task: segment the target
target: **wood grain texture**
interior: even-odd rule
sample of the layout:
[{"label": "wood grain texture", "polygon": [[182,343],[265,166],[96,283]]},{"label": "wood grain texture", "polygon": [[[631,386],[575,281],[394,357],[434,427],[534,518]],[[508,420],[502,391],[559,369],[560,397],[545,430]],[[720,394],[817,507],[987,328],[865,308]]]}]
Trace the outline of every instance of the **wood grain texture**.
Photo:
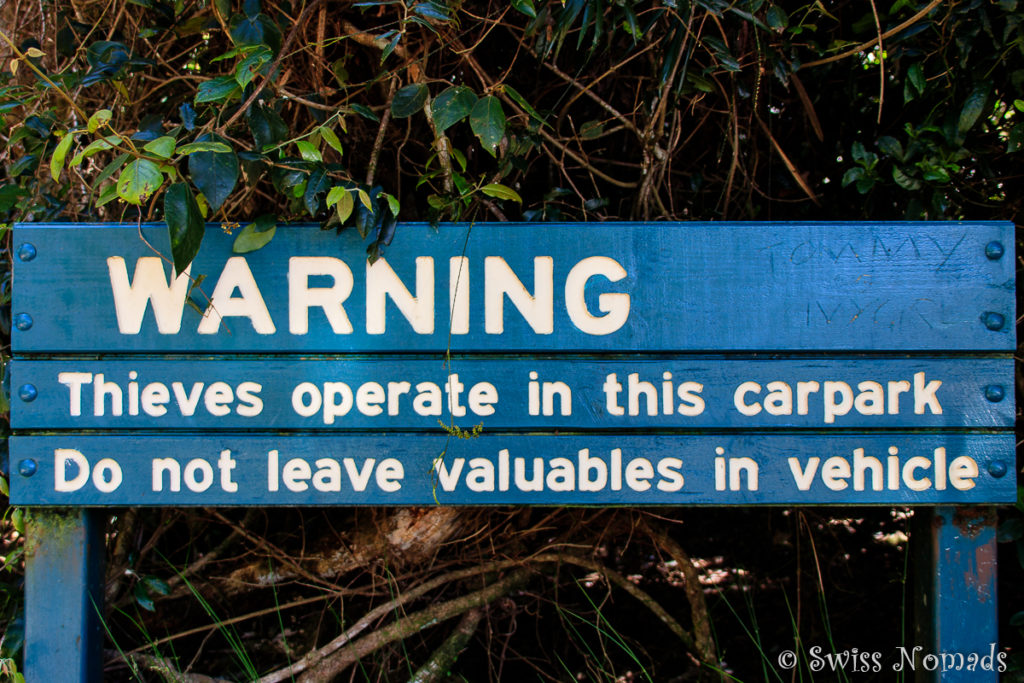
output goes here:
[{"label": "wood grain texture", "polygon": [[[370,430],[439,430],[439,422],[468,429],[480,424],[485,431],[574,429],[601,430],[726,428],[739,429],[790,428],[1011,428],[1014,422],[1013,360],[985,358],[750,358],[736,357],[533,358],[482,356],[428,359],[407,357],[310,359],[276,355],[268,358],[71,360],[15,360],[12,365],[12,425],[15,429]],[[864,411],[851,403],[868,381],[887,395],[882,403],[862,401]],[[496,403],[474,403],[470,396],[480,382],[494,387]],[[762,388],[741,393],[741,405],[762,406],[755,415],[743,415],[736,407],[737,389],[747,381]],[[807,413],[801,416],[798,394],[800,382],[817,382],[821,389],[807,395]],[[453,376],[461,387],[454,416],[443,391]],[[932,387],[938,414],[919,397],[915,402],[915,387]],[[791,394],[788,414],[782,414],[770,396],[777,390]],[[149,406],[138,399],[145,391],[161,392],[167,400]],[[86,373],[75,401],[67,373]],[[380,394],[361,409],[357,402],[361,386]],[[890,382],[906,382],[907,389],[890,405]],[[238,388],[247,381],[259,387],[248,400],[238,396]],[[17,397],[25,385],[36,387],[36,397],[28,402]],[[297,393],[300,406],[322,405],[303,416],[292,404]],[[438,393],[431,405],[417,405],[417,396],[427,396],[431,390]],[[103,383],[116,385],[96,400],[100,374]],[[842,412],[826,422],[826,401]],[[212,387],[220,383],[222,399],[209,403]],[[562,382],[572,397],[564,404],[556,382]],[[990,401],[991,387],[1002,387],[1002,400]],[[605,383],[612,374],[620,389],[605,391]],[[678,391],[685,382],[691,394],[683,401]],[[621,413],[614,416],[609,410],[609,394]],[[539,399],[530,409],[531,388]]]},{"label": "wood grain texture", "polygon": [[[33,244],[35,258],[14,263],[14,315],[29,314],[33,326],[12,331],[14,352],[436,352],[446,351],[567,352],[843,350],[906,351],[963,350],[1012,351],[1015,314],[1011,223],[610,223],[606,224],[514,224],[444,225],[402,224],[385,258],[410,291],[415,291],[415,258],[433,258],[435,311],[432,334],[417,334],[390,301],[387,305],[386,334],[367,334],[364,244],[352,230],[337,236],[313,226],[281,227],[270,246],[245,256],[276,330],[273,334],[258,334],[247,318],[229,318],[218,334],[197,334],[200,314],[185,306],[179,334],[158,334],[149,310],[138,335],[118,332],[106,258],[125,257],[131,277],[136,259],[155,255],[134,226],[21,224],[14,228],[14,245]],[[342,259],[353,272],[354,287],[343,305],[355,331],[335,335],[321,312],[311,311],[308,334],[289,333],[288,264],[292,256],[328,256]],[[491,335],[484,330],[484,262],[487,257],[502,257],[530,292],[534,292],[534,258],[550,257],[553,270],[552,333],[537,334],[507,299],[504,304],[504,332]],[[565,306],[565,277],[579,261],[596,255],[616,260],[628,275],[616,283],[597,275],[586,282],[588,310],[597,315],[600,293],[629,293],[631,306],[627,323],[609,335],[585,334],[574,325]],[[469,264],[469,333],[449,335],[449,259],[465,255]],[[207,276],[202,289],[209,295],[231,253],[232,237],[210,225],[191,274]],[[149,225],[141,230],[157,251],[169,253],[165,228]],[[986,246],[993,242],[1004,244],[1007,253],[996,259],[986,257]],[[984,323],[994,313],[1005,323],[994,331]],[[203,309],[208,300],[196,290],[191,297]]]},{"label": "wood grain texture", "polygon": [[[201,436],[79,435],[16,436],[11,439],[11,461],[16,471],[24,460],[34,460],[38,469],[30,476],[12,475],[11,504],[92,506],[347,505],[519,504],[542,505],[689,505],[842,504],[928,505],[1014,502],[1014,434],[939,434],[896,432],[880,434],[850,432],[837,434],[805,433],[731,433],[672,435],[554,435],[488,434],[468,439],[423,434],[285,435],[205,434]],[[56,455],[74,450],[94,469],[104,457],[116,462],[121,473],[119,486],[102,493],[91,478],[75,491],[54,491]],[[738,477],[739,490],[717,490],[715,458],[747,458],[758,470],[756,490],[747,475]],[[857,448],[884,468],[875,491],[873,473],[864,476],[864,490],[858,490],[849,475],[856,469]],[[153,459],[174,459],[184,482],[177,492],[169,490],[173,474],[160,470],[161,491],[154,491]],[[961,458],[970,458],[978,469],[969,489],[955,490],[951,470]],[[339,472],[337,491],[315,491],[312,474],[334,461]],[[284,473],[293,458],[307,464],[309,471],[290,480],[304,484],[306,490],[290,490]],[[522,461],[522,478],[531,482],[539,469],[544,473],[541,490],[522,490],[515,473],[517,459]],[[831,487],[822,478],[832,459],[841,459],[851,468],[841,489],[834,488],[842,477],[841,461],[835,460]],[[237,491],[227,491],[218,462],[226,451],[234,462],[227,472]],[[80,471],[75,463],[64,467],[64,480],[73,481]],[[192,480],[208,488],[195,492],[186,485],[191,467]],[[801,476],[809,476],[805,490],[799,490],[793,462]],[[271,490],[267,472],[278,471],[277,490]],[[488,485],[481,472],[492,470],[491,490],[473,490]],[[934,470],[942,448],[944,480]],[[890,480],[889,457],[896,458],[896,480]],[[909,489],[906,468],[922,488]],[[362,491],[352,484],[360,476],[365,477]],[[383,467],[390,467],[391,476],[377,477]],[[504,489],[501,460],[507,458]],[[559,480],[551,471],[571,472]],[[276,465],[267,464],[271,453],[276,453]],[[107,472],[98,481],[111,482]],[[584,477],[594,490],[585,490]],[[434,463],[441,459],[445,473]]]}]

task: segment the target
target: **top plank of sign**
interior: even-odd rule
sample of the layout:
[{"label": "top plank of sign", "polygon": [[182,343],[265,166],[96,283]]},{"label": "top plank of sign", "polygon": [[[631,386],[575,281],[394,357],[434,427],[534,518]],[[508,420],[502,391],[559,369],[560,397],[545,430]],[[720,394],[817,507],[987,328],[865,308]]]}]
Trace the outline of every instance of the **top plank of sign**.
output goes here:
[{"label": "top plank of sign", "polygon": [[281,226],[268,247],[242,255],[232,253],[233,236],[210,224],[198,256],[183,274],[173,272],[166,229],[161,225],[21,224],[14,228],[14,352],[143,352],[274,353],[493,352],[889,351],[1011,351],[1015,346],[1013,224],[990,222],[923,223],[718,223],[484,224],[400,224],[393,244],[372,264],[366,260],[366,243],[351,229],[339,235],[312,225]]}]

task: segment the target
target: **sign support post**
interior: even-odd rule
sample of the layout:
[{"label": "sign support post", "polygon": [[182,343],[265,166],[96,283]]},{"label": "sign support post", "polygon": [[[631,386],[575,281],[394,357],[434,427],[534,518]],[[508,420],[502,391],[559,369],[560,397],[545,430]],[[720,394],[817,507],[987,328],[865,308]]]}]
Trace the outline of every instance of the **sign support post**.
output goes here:
[{"label": "sign support post", "polygon": [[[1016,305],[1012,223],[962,221],[910,223],[405,224],[399,241],[371,264],[355,230],[337,236],[308,225],[280,226],[272,247],[238,256],[223,230],[208,229],[197,257],[182,274],[171,268],[166,225],[21,225],[15,227],[10,498],[13,505],[36,506],[28,564],[26,668],[33,680],[91,680],[98,677],[103,538],[101,517],[85,510],[127,506],[543,505],[644,506],[868,505],[916,506],[917,642],[893,644],[917,679],[996,681],[999,669],[995,592],[995,506],[1017,500],[1013,393]],[[201,276],[216,283],[208,297],[192,294]],[[955,669],[958,655],[977,660],[974,668]]]},{"label": "sign support post", "polygon": [[26,623],[24,671],[27,681],[80,681],[85,683],[102,681],[102,654],[103,632],[102,622],[104,573],[104,514],[102,510],[82,508],[34,508],[28,518],[25,581]]},{"label": "sign support post", "polygon": [[[915,639],[918,650],[912,653],[917,681],[952,683],[999,680],[1000,651],[998,647],[996,529],[997,515],[994,507],[961,507],[943,506],[919,511],[911,541],[915,566]],[[967,662],[960,662],[958,655],[968,658],[972,653],[978,657],[977,665],[969,668]]]}]

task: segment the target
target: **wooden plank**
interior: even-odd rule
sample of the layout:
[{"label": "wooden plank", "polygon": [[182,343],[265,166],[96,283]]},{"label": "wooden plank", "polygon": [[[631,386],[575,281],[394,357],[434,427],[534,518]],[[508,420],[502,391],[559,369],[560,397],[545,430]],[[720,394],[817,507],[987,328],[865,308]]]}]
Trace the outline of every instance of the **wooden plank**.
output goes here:
[{"label": "wooden plank", "polygon": [[102,681],[102,658],[103,632],[102,623],[104,572],[104,517],[101,511],[79,509],[35,509],[29,516],[26,544],[25,602],[26,620],[24,671],[26,681],[76,681],[90,683]]},{"label": "wooden plank", "polygon": [[15,429],[232,429],[437,430],[439,420],[469,426],[481,424],[485,430],[729,428],[916,428],[1013,427],[1012,359],[972,358],[646,358],[517,358],[484,356],[444,360],[402,357],[307,359],[290,356],[253,359],[224,359],[14,360],[11,371],[13,391],[12,424]]},{"label": "wooden plank", "polygon": [[[138,321],[122,295],[122,333],[117,316],[110,275],[134,283],[139,258],[156,258],[150,245],[167,255],[167,232],[162,226],[144,226],[145,244],[135,226],[21,224],[14,228],[14,352],[288,352],[599,351],[688,351],[863,350],[892,351],[965,350],[1013,351],[1015,310],[1012,223],[790,223],[496,224],[430,226],[404,223],[385,257],[400,286],[381,268],[368,288],[364,242],[351,230],[336,236],[312,226],[280,227],[271,246],[229,262],[232,238],[211,225],[190,275],[205,275],[205,295],[216,296],[215,283],[224,283],[219,308],[227,321],[200,335],[200,314],[183,304],[184,293],[165,307],[165,333],[159,333],[151,306]],[[383,291],[386,281],[417,296],[416,304],[405,302],[416,328],[393,303],[367,293]],[[522,280],[521,306],[531,308],[530,295],[539,300],[528,321],[501,291],[504,285],[514,291]],[[334,316],[335,332],[322,308],[312,307],[303,287],[318,289]],[[383,310],[386,333],[377,334],[367,314]],[[193,291],[192,300],[206,310],[209,298]],[[468,270],[451,269],[452,260],[464,257]],[[488,332],[485,289],[492,293]],[[333,276],[307,275],[318,269],[332,269]],[[348,332],[336,308],[342,307],[352,332]],[[245,305],[250,317],[230,317]],[[322,293],[334,285],[346,291],[332,295]],[[465,335],[459,321],[468,316]]]},{"label": "wooden plank", "polygon": [[285,435],[206,434],[201,436],[82,435],[12,436],[11,462],[33,461],[32,475],[18,474],[11,482],[11,504],[92,506],[155,505],[377,505],[488,504],[583,505],[934,504],[1007,503],[1016,500],[1013,433],[985,434],[893,432],[880,434],[816,433],[635,435],[559,435],[486,434],[464,439],[443,434]]},{"label": "wooden plank", "polygon": [[914,674],[914,681],[954,683],[996,682],[1007,668],[1007,655],[999,647],[998,622],[996,539],[997,514],[994,507],[941,507],[917,512],[911,540],[915,564],[915,644],[899,651],[899,670]]}]

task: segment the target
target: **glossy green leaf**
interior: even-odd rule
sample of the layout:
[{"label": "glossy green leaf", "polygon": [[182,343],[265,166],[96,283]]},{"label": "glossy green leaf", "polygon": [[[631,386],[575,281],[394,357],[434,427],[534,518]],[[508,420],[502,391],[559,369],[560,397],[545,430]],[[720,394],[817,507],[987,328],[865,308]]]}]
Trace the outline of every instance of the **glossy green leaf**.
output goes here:
[{"label": "glossy green leaf", "polygon": [[403,87],[396,92],[391,103],[391,113],[393,117],[397,119],[410,117],[420,111],[423,107],[426,101],[428,94],[428,88],[426,84],[420,83],[415,83]]},{"label": "glossy green leaf", "polygon": [[277,219],[274,214],[262,214],[251,223],[245,226],[241,232],[236,236],[233,246],[233,253],[248,253],[262,248],[271,241],[276,231]]},{"label": "glossy green leaf", "polygon": [[343,154],[343,149],[340,140],[331,128],[325,125],[317,129],[324,141],[340,155]]},{"label": "glossy green leaf", "polygon": [[261,149],[278,144],[287,138],[289,133],[288,126],[274,109],[261,103],[255,103],[247,110],[247,119],[250,130],[256,143],[257,149]]},{"label": "glossy green leaf", "polygon": [[197,152],[206,152],[229,153],[233,151],[232,147],[228,144],[222,142],[208,141],[202,142],[194,142],[183,145],[177,148],[177,153],[181,155],[190,155]]},{"label": "glossy green leaf", "polygon": [[339,221],[343,223],[347,221],[352,214],[355,207],[355,201],[352,192],[346,191],[339,197],[335,208]]},{"label": "glossy green leaf", "polygon": [[174,266],[177,273],[183,273],[198,252],[205,228],[204,220],[196,200],[188,183],[181,182],[170,185],[164,196],[164,220],[168,228]]},{"label": "glossy green leaf", "polygon": [[117,144],[121,143],[121,138],[115,135],[111,135],[94,141],[78,152],[70,161],[70,165],[77,166],[81,164],[86,158],[90,157],[99,152],[111,149]]},{"label": "glossy green leaf", "polygon": [[958,123],[958,131],[963,134],[970,130],[976,123],[981,116],[983,112],[988,93],[988,88],[984,86],[979,86],[973,91],[964,104],[961,110]]},{"label": "glossy green leaf", "polygon": [[[239,178],[240,170],[238,158],[234,152],[198,151],[189,156],[188,168],[192,182],[202,192],[213,211],[218,210],[233,190]],[[196,142],[219,142],[227,146],[227,142],[207,133]]]},{"label": "glossy green leaf", "polygon": [[235,80],[243,89],[251,82],[264,66],[273,59],[273,54],[269,48],[261,45],[247,55],[235,67]]},{"label": "glossy green leaf", "polygon": [[372,201],[368,193],[364,190],[360,188],[357,192],[358,196],[363,207],[368,211],[373,211]]},{"label": "glossy green leaf", "polygon": [[165,596],[170,594],[171,590],[171,586],[165,581],[153,576],[145,576],[141,580],[148,592]]},{"label": "glossy green leaf", "polygon": [[923,68],[920,62],[916,62],[910,66],[907,73],[908,79],[917,92],[919,94],[924,93],[926,86],[926,80],[923,72]]},{"label": "glossy green leaf", "polygon": [[411,7],[411,12],[427,19],[445,23],[451,21],[451,17],[448,12],[447,8],[443,3],[430,0],[422,0]]},{"label": "glossy green leaf", "polygon": [[113,115],[111,111],[106,109],[102,109],[93,114],[89,119],[87,123],[87,129],[89,133],[94,133],[111,120]]},{"label": "glossy green leaf", "polygon": [[163,181],[163,177],[157,164],[145,159],[136,159],[127,165],[121,173],[117,183],[117,195],[129,204],[139,205],[156,191]]},{"label": "glossy green leaf", "polygon": [[782,31],[789,26],[789,18],[787,14],[780,6],[774,4],[766,11],[766,20],[769,27],[778,31]]},{"label": "glossy green leaf", "polygon": [[391,55],[400,41],[403,35],[401,32],[393,31],[385,35],[391,35],[391,38],[382,51],[380,62],[382,65],[389,55]]},{"label": "glossy green leaf", "polygon": [[864,173],[864,169],[860,167],[854,167],[847,170],[842,178],[841,185],[845,187],[861,179]]},{"label": "glossy green leaf", "polygon": [[440,93],[433,101],[431,106],[433,119],[438,131],[443,132],[456,123],[469,116],[478,99],[472,89],[464,86],[451,86]]},{"label": "glossy green leaf", "polygon": [[537,15],[533,0],[511,0],[511,4],[514,9],[532,19],[536,19]]},{"label": "glossy green leaf", "polygon": [[343,196],[349,194],[347,188],[340,186],[334,186],[328,191],[325,201],[327,208],[332,208],[341,200]]},{"label": "glossy green leaf", "polygon": [[470,115],[470,122],[473,132],[479,139],[482,145],[492,156],[496,156],[496,150],[504,135],[506,126],[506,118],[500,102],[496,96],[488,96],[478,100]]},{"label": "glossy green leaf", "polygon": [[74,135],[68,131],[61,139],[55,148],[51,158],[50,165],[51,175],[54,181],[58,181],[60,174],[64,167],[67,155],[74,140]]},{"label": "glossy green leaf", "polygon": [[314,216],[320,211],[321,197],[326,195],[330,189],[330,180],[324,168],[320,167],[312,171],[307,182],[303,198],[303,202],[310,216]]},{"label": "glossy green leaf", "polygon": [[176,142],[174,138],[169,136],[162,136],[150,142],[144,146],[143,150],[149,152],[155,156],[165,159],[169,158],[174,154]]},{"label": "glossy green leaf", "polygon": [[99,187],[104,181],[108,179],[122,167],[132,156],[126,153],[118,156],[107,165],[96,177],[93,181],[92,186],[93,190]]},{"label": "glossy green leaf", "polygon": [[496,183],[492,183],[482,186],[481,191],[485,195],[499,199],[514,201],[518,203],[523,203],[520,195],[512,189],[504,185]]},{"label": "glossy green leaf", "polygon": [[233,76],[222,76],[200,83],[194,100],[196,104],[212,102],[217,102],[228,99],[242,90]]},{"label": "glossy green leaf", "polygon": [[18,177],[24,175],[30,175],[34,173],[39,163],[39,157],[35,154],[26,154],[13,163],[8,169],[8,173],[11,178]]},{"label": "glossy green leaf", "polygon": [[388,193],[382,193],[382,195],[386,201],[391,212],[393,216],[397,217],[400,211],[400,203],[398,199],[392,195]]},{"label": "glossy green leaf", "polygon": [[921,189],[922,185],[921,181],[906,174],[902,169],[897,166],[894,166],[893,171],[893,178],[897,185],[908,191],[913,191]]},{"label": "glossy green leaf", "polygon": [[544,122],[541,116],[536,110],[517,90],[506,84],[503,87],[504,92],[532,118],[540,122]]},{"label": "glossy green leaf", "polygon": [[118,197],[116,184],[111,184],[103,188],[96,200],[95,205],[98,208],[103,206],[112,201]]},{"label": "glossy green leaf", "polygon": [[579,130],[580,137],[583,139],[595,139],[601,137],[604,133],[604,124],[599,121],[587,121],[580,125]]},{"label": "glossy green leaf", "polygon": [[349,106],[352,111],[358,114],[362,117],[370,120],[379,124],[380,118],[368,107],[360,103],[351,103]]},{"label": "glossy green leaf", "polygon": [[306,140],[298,140],[295,143],[303,160],[311,162],[323,162],[322,156],[318,149],[313,144]]},{"label": "glossy green leaf", "polygon": [[257,45],[262,44],[268,46],[275,54],[281,49],[282,35],[280,29],[266,14],[258,13],[253,16],[244,16],[240,14],[236,14],[231,17],[229,29],[230,35],[236,45]]},{"label": "glossy green leaf", "polygon": [[140,583],[135,585],[133,592],[136,603],[143,609],[150,612],[155,612],[155,605],[153,600],[146,591],[144,585]]}]

